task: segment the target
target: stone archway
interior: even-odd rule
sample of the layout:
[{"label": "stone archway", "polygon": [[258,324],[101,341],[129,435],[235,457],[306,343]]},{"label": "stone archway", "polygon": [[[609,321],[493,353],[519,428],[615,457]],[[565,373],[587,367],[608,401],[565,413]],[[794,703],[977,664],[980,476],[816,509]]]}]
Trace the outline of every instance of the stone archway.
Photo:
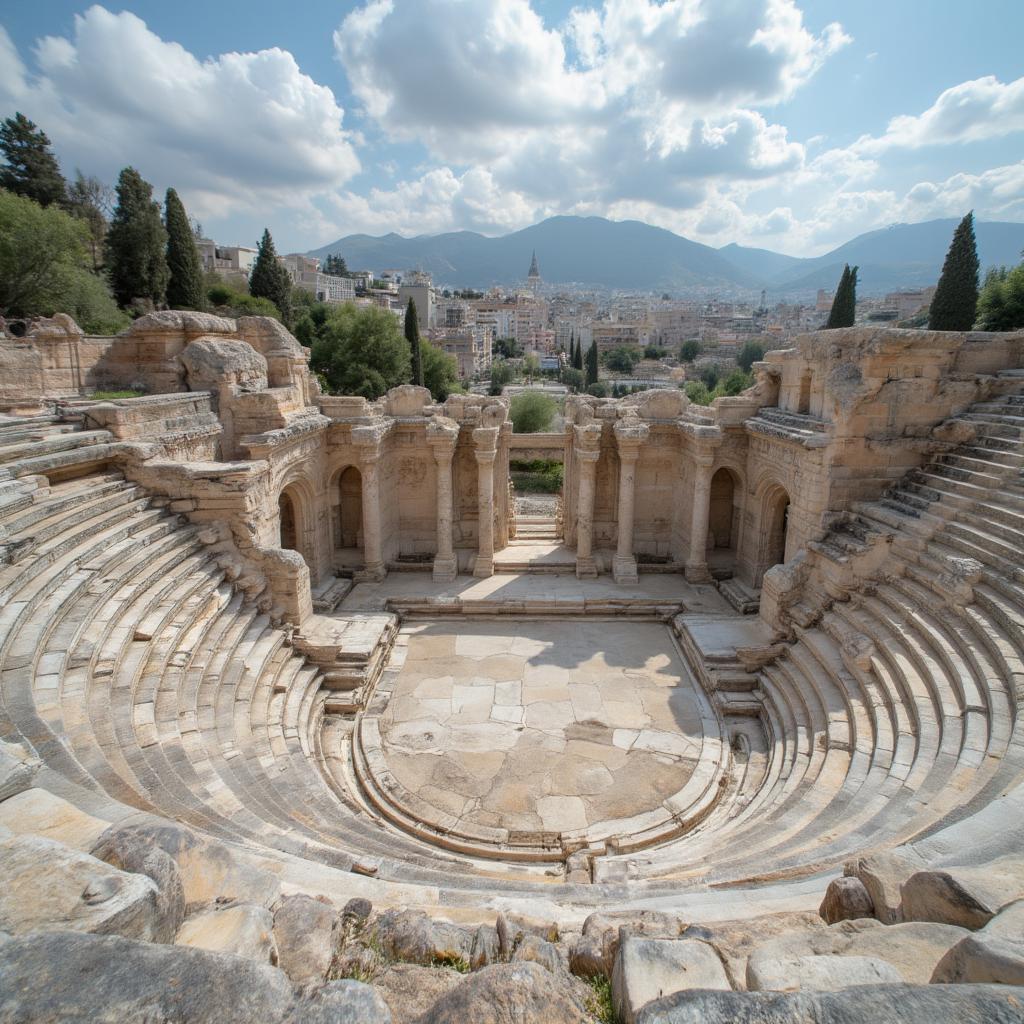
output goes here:
[{"label": "stone archway", "polygon": [[335,568],[348,569],[362,567],[365,561],[363,527],[363,487],[362,474],[357,466],[347,466],[335,475],[331,488],[332,530]]},{"label": "stone archway", "polygon": [[709,500],[709,531],[711,546],[708,552],[709,567],[715,578],[725,578],[734,571],[739,543],[741,516],[742,485],[736,473],[731,468],[721,467],[711,477]]},{"label": "stone archway", "polygon": [[298,551],[299,547],[297,518],[294,499],[287,489],[280,493],[278,504],[279,518],[279,542],[281,548]]},{"label": "stone archway", "polygon": [[767,491],[764,499],[762,517],[762,529],[764,544],[764,556],[763,563],[765,571],[775,565],[785,562],[787,558],[787,549],[790,507],[790,498],[788,492],[780,485],[775,485]]}]

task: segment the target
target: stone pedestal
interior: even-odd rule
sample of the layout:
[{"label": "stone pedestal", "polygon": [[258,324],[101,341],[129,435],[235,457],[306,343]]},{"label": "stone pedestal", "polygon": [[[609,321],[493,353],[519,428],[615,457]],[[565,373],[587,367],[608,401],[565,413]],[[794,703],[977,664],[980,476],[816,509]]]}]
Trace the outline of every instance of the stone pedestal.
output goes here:
[{"label": "stone pedestal", "polygon": [[685,578],[692,583],[710,582],[712,578],[707,563],[707,541],[709,525],[711,483],[713,460],[713,456],[700,456],[696,461],[693,488],[689,552],[685,567]]}]

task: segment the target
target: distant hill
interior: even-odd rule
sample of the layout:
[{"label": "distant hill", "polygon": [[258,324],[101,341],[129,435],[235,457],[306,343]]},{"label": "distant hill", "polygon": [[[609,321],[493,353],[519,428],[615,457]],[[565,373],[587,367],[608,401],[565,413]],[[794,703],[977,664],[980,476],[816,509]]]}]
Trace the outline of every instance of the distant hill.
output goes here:
[{"label": "distant hill", "polygon": [[[821,257],[803,258],[732,244],[716,249],[638,221],[610,221],[604,218],[557,216],[497,239],[466,231],[406,238],[393,233],[378,237],[363,234],[347,236],[309,253],[318,257],[340,252],[351,269],[420,269],[430,272],[438,285],[484,289],[496,285],[508,286],[525,280],[532,253],[536,251],[544,281],[681,294],[704,289],[727,291],[766,289],[773,298],[809,296],[819,288],[833,289],[846,262],[860,265],[858,292],[864,295],[936,283],[957,220],[945,219],[910,225],[902,224],[862,234]],[[981,266],[1017,263],[1024,248],[1024,224],[979,221],[976,226]]]}]

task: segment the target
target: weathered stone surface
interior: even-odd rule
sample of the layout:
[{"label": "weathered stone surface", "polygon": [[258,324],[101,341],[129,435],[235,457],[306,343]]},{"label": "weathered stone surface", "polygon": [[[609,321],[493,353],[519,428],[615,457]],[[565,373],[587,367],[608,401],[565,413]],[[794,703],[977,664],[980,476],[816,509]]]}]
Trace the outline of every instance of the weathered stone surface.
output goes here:
[{"label": "weathered stone surface", "polygon": [[762,944],[780,941],[784,936],[797,935],[810,936],[827,934],[828,929],[818,914],[797,912],[772,915],[764,915],[746,919],[692,925],[683,932],[683,938],[700,940],[710,943],[721,957],[732,987],[742,989],[745,984],[746,963],[750,954]]},{"label": "weathered stone surface", "polygon": [[364,921],[369,918],[372,912],[372,903],[368,899],[356,897],[347,901],[342,912],[345,917],[360,921]]},{"label": "weathered stone surface", "polygon": [[40,764],[39,759],[30,754],[22,745],[8,743],[0,741],[0,803],[32,787],[33,781]]},{"label": "weathered stone surface", "polygon": [[897,984],[904,980],[894,967],[883,960],[872,957],[833,955],[789,956],[775,956],[768,950],[754,954],[748,961],[746,982],[748,991],[832,991],[857,985]]},{"label": "weathered stone surface", "polygon": [[729,989],[730,985],[723,966],[716,952],[709,944],[695,940],[638,938],[625,936],[620,944],[612,975],[612,996],[616,1011],[624,1024],[634,1024],[640,1009],[648,1003],[669,994],[689,989]]},{"label": "weathered stone surface", "polygon": [[33,835],[53,840],[85,852],[89,851],[108,826],[106,822],[87,814],[69,802],[38,786],[25,790],[0,803],[0,827],[5,827],[15,834]]},{"label": "weathered stone surface", "polygon": [[387,1005],[396,1024],[416,1021],[443,997],[462,982],[465,976],[454,970],[410,964],[392,964],[371,979],[373,986]]},{"label": "weathered stone surface", "polygon": [[184,923],[175,939],[176,944],[218,952],[229,953],[263,963],[278,964],[278,954],[273,932],[273,917],[267,909],[257,904],[235,903],[227,905],[219,904],[193,915]]},{"label": "weathered stone surface", "polygon": [[976,933],[967,935],[949,951],[936,966],[931,980],[936,983],[994,983],[1024,986],[1024,901],[1018,901],[1004,909]]},{"label": "weathered stone surface", "polygon": [[604,968],[603,973],[610,979],[618,951],[621,935],[628,935],[652,938],[678,938],[687,925],[678,915],[656,911],[643,911],[598,912],[590,915],[583,921],[582,938],[593,939],[600,947],[600,958]]},{"label": "weathered stone surface", "polygon": [[156,884],[148,877],[121,871],[97,859],[47,839],[27,836],[10,836],[0,840],[0,930],[19,935],[35,930],[66,929],[103,934],[113,934],[153,941],[168,932],[167,906],[162,906]]},{"label": "weathered stone surface", "polygon": [[903,920],[901,887],[906,880],[923,866],[922,860],[910,850],[905,849],[900,852],[890,851],[878,853],[858,859],[846,867],[846,875],[857,877],[863,884],[873,904],[875,916],[884,924],[894,924]]},{"label": "weathered stone surface", "polygon": [[575,975],[582,978],[610,977],[611,971],[614,964],[608,964],[605,957],[604,945],[598,937],[591,936],[581,936],[570,946],[569,961],[569,969]]},{"label": "weathered stone surface", "polygon": [[830,882],[819,910],[821,916],[829,925],[840,921],[874,917],[874,905],[868,892],[859,878],[843,876]]},{"label": "weathered stone surface", "polygon": [[273,920],[273,932],[278,951],[279,965],[295,983],[305,983],[323,980],[339,950],[344,933],[340,915],[329,901],[299,894],[282,897],[274,907]]},{"label": "weathered stone surface", "polygon": [[836,992],[754,993],[702,991],[680,993],[649,1004],[637,1017],[637,1024],[1020,1024],[1024,1019],[1024,989],[987,985],[941,986],[882,985],[853,987]]},{"label": "weathered stone surface", "polygon": [[371,927],[386,955],[392,959],[424,965],[452,963],[463,961],[468,963],[472,950],[473,935],[467,930],[446,922],[433,920],[423,913],[415,911],[386,911],[373,921]]},{"label": "weathered stone surface", "polygon": [[225,340],[211,337],[203,337],[190,342],[180,356],[185,368],[189,389],[193,391],[203,391],[216,390],[220,385],[229,384],[249,390],[261,390],[267,388],[267,360],[246,342]]},{"label": "weathered stone surface", "polygon": [[150,840],[167,853],[178,864],[188,909],[219,899],[259,903],[268,907],[272,905],[281,885],[273,875],[243,862],[225,845],[198,835],[186,827],[170,822],[147,821],[122,827],[121,831],[130,831]]},{"label": "weathered stone surface", "polygon": [[162,930],[154,937],[154,941],[171,942],[185,918],[185,896],[180,872],[175,861],[147,836],[128,830],[111,829],[104,833],[91,851],[91,855],[123,871],[145,875],[157,885],[160,916],[163,922]]},{"label": "weathered stone surface", "polygon": [[1024,861],[1016,858],[1003,858],[982,867],[952,868],[920,871],[911,876],[902,887],[903,912],[905,920],[935,921],[975,929],[983,927],[1004,907],[1024,895]]},{"label": "weathered stone surface", "polygon": [[495,964],[468,975],[464,981],[441,998],[422,1018],[422,1024],[553,1024],[587,1024],[588,1015],[575,994],[568,975],[562,979],[534,963]]},{"label": "weathered stone surface", "polygon": [[480,925],[474,933],[470,957],[470,967],[474,970],[499,961],[501,957],[499,937],[496,928],[484,925]]},{"label": "weathered stone surface", "polygon": [[157,1021],[198,1024],[391,1024],[391,1017],[381,999],[370,987],[353,982],[336,982],[300,997],[281,970],[222,953],[69,932],[49,932],[30,935],[0,944],[0,1021],[39,1024],[152,1024]]},{"label": "weathered stone surface", "polygon": [[565,972],[566,966],[557,946],[552,943],[531,934],[526,934],[516,946],[512,959],[518,962],[532,962],[537,963],[554,973]]}]

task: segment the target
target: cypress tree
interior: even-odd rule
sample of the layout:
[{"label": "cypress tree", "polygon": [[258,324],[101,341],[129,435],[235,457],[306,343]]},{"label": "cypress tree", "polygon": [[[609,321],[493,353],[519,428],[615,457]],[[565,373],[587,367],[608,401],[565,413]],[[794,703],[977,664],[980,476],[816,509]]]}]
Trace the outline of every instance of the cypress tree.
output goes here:
[{"label": "cypress tree", "polygon": [[414,300],[410,298],[407,305],[404,324],[405,336],[409,344],[411,352],[411,371],[412,383],[419,386],[424,386],[424,373],[422,361],[422,355],[418,325],[418,315]]},{"label": "cypress tree", "polygon": [[599,365],[597,344],[595,339],[592,343],[587,352],[586,363],[586,386],[588,387],[598,382],[599,374]]},{"label": "cypress tree", "polygon": [[175,190],[168,188],[165,201],[165,221],[167,233],[167,262],[169,270],[169,278],[167,286],[167,304],[174,309],[202,310],[204,304],[203,279],[200,257],[184,206]]},{"label": "cypress tree", "polygon": [[576,341],[576,347],[573,359],[573,367],[582,372],[584,369],[584,363],[581,339]]},{"label": "cypress tree", "polygon": [[856,287],[857,266],[852,269],[846,264],[836,291],[829,317],[825,325],[825,329],[830,329],[853,326],[855,319]]},{"label": "cypress tree", "polygon": [[167,235],[161,219],[159,205],[152,197],[152,187],[133,167],[121,170],[116,190],[117,204],[105,242],[111,286],[119,305],[126,306],[136,299],[147,299],[158,305],[163,304],[169,273],[166,258]]},{"label": "cypress tree", "polygon": [[283,322],[288,326],[291,315],[291,304],[290,300],[291,282],[287,270],[278,260],[273,240],[268,229],[265,229],[258,247],[257,256],[250,277],[250,293],[255,297],[267,298],[277,307],[281,314]]},{"label": "cypress tree", "polygon": [[968,331],[973,327],[977,309],[979,264],[973,222],[973,210],[962,219],[956,230],[949,248],[930,308],[928,326],[930,330],[955,331]]},{"label": "cypress tree", "polygon": [[14,118],[7,118],[0,125],[0,146],[5,162],[0,169],[0,186],[14,193],[33,200],[45,207],[51,204],[63,204],[66,197],[66,184],[56,159],[50,149],[50,139],[33,122],[17,112]]}]

